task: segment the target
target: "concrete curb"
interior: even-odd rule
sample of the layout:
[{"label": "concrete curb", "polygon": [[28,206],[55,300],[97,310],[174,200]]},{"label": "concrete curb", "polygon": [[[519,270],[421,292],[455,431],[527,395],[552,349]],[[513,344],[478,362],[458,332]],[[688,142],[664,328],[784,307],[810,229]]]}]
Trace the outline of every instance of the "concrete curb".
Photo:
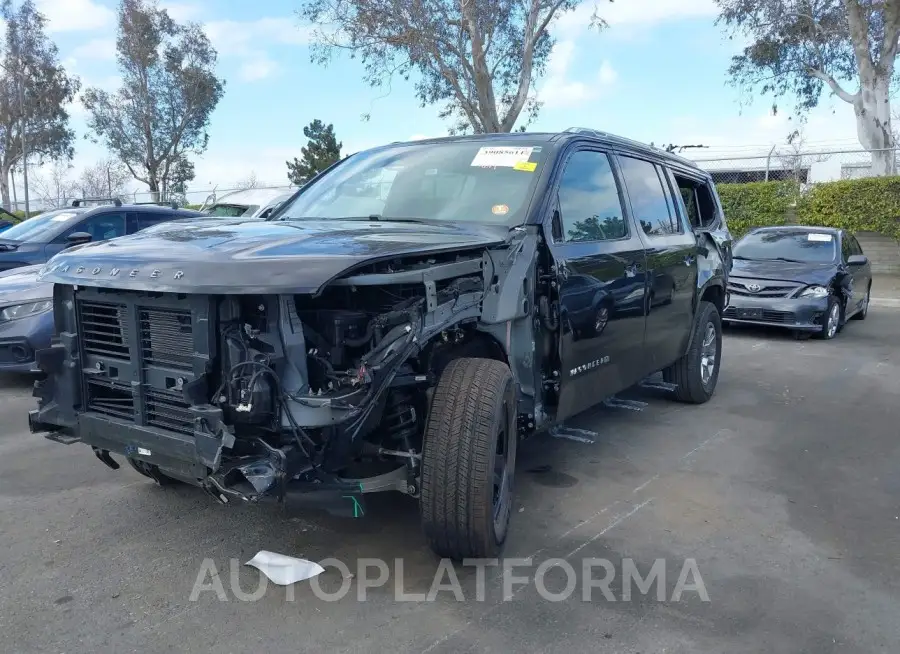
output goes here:
[{"label": "concrete curb", "polygon": [[872,297],[870,300],[870,306],[896,308],[900,308],[900,298],[883,298]]}]

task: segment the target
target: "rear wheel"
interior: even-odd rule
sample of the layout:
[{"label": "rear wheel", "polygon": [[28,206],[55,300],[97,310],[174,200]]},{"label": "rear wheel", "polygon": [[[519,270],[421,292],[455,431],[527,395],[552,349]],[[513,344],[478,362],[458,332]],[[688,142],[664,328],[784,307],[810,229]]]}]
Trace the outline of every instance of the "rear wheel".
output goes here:
[{"label": "rear wheel", "polygon": [[675,395],[679,401],[696,404],[705,403],[713,396],[717,383],[721,360],[722,326],[720,315],[716,306],[703,300],[700,304],[689,349],[685,355],[675,363],[663,370],[663,377],[666,382],[676,384]]},{"label": "rear wheel", "polygon": [[515,400],[515,393],[512,375],[507,365],[496,360],[475,358],[461,358],[453,361],[445,368],[435,390],[425,431],[422,463],[421,510],[423,529],[430,546],[438,555],[458,560],[466,558],[489,558],[497,555],[505,542],[511,513],[517,442]]}]

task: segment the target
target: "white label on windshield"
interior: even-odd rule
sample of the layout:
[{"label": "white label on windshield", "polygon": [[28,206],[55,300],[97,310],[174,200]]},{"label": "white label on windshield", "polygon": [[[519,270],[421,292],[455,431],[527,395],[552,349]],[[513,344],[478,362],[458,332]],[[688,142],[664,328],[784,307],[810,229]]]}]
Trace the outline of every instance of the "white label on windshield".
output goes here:
[{"label": "white label on windshield", "polygon": [[833,236],[831,234],[815,233],[808,233],[808,241],[821,242],[830,242],[833,240]]},{"label": "white label on windshield", "polygon": [[485,167],[507,167],[511,168],[520,163],[527,162],[534,149],[533,147],[483,147],[479,149],[470,166]]},{"label": "white label on windshield", "polygon": [[73,218],[78,214],[70,212],[65,212],[67,213],[62,213],[52,217],[50,221],[57,222],[64,222]]}]

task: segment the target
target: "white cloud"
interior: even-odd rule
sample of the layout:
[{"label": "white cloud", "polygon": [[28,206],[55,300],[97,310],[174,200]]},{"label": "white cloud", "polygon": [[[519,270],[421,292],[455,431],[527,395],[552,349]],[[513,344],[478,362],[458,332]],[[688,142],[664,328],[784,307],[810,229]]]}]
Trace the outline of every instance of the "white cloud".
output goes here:
[{"label": "white cloud", "polygon": [[236,21],[232,20],[212,21],[205,24],[204,29],[215,47],[223,53],[232,53],[245,51],[262,44],[303,45],[308,43],[310,34],[308,29],[300,25],[293,17],[266,17],[252,21]]},{"label": "white cloud", "polygon": [[306,45],[309,41],[309,30],[301,26],[295,19],[287,17],[266,17],[252,21],[236,21],[232,20],[214,21],[204,24],[204,30],[221,57],[234,57],[242,60],[237,73],[242,81],[255,81],[276,75],[282,68],[266,53],[264,45]]},{"label": "white cloud", "polygon": [[183,22],[197,19],[203,11],[202,7],[196,4],[164,1],[159,4],[160,8],[166,10],[171,18],[177,22]]},{"label": "white cloud", "polygon": [[114,38],[107,38],[103,37],[90,40],[72,50],[71,57],[75,62],[82,59],[107,60],[111,60],[115,59],[116,53],[116,42]]},{"label": "white cloud", "polygon": [[584,2],[572,11],[562,15],[555,22],[553,30],[561,36],[570,36],[584,32],[588,27],[595,12],[611,26],[638,26],[683,19],[712,16],[718,13],[713,0],[618,0],[614,2],[599,0],[595,2]]},{"label": "white cloud", "polygon": [[576,45],[573,40],[561,40],[555,44],[548,60],[546,75],[538,90],[538,97],[545,107],[552,108],[575,107],[599,96],[603,89],[615,83],[618,76],[610,62],[602,61],[596,75],[586,80],[578,80],[570,79],[570,69],[574,57]]},{"label": "white cloud", "polygon": [[255,53],[246,61],[241,65],[238,71],[238,76],[242,81],[251,82],[261,80],[273,76],[280,70],[280,66],[263,52]]},{"label": "white cloud", "polygon": [[113,26],[115,22],[115,14],[111,9],[91,0],[37,0],[37,7],[48,20],[48,31],[55,32],[97,30]]}]

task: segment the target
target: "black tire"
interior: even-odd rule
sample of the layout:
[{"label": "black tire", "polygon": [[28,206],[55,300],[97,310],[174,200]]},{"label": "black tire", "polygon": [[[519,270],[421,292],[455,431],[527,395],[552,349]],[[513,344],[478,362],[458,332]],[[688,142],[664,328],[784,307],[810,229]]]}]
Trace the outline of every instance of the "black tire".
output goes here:
[{"label": "black tire", "polygon": [[867,316],[870,302],[871,282],[870,282],[867,288],[865,299],[864,303],[862,307],[857,313],[853,315],[852,319],[859,320],[865,320]]},{"label": "black tire", "polygon": [[181,483],[180,481],[166,475],[159,470],[158,466],[153,465],[136,459],[128,458],[128,461],[132,468],[142,475],[151,479],[161,486],[168,486]]},{"label": "black tire", "polygon": [[[817,337],[824,340],[829,340],[835,338],[840,331],[842,325],[843,315],[843,311],[840,303],[834,295],[829,296],[827,308],[822,320],[822,326],[819,332],[817,332]],[[832,320],[836,320],[836,324],[832,325]]]},{"label": "black tire", "polygon": [[[706,402],[714,395],[721,363],[722,341],[722,322],[718,309],[712,303],[701,301],[696,318],[689,348],[685,355],[675,363],[663,370],[663,380],[676,385],[675,396],[678,401],[695,404],[701,404]],[[712,336],[712,344],[704,344]],[[710,363],[710,354],[714,357]]]},{"label": "black tire", "polygon": [[[500,361],[477,358],[462,358],[451,361],[442,373],[434,393],[424,435],[420,505],[423,529],[430,546],[438,555],[456,560],[467,558],[492,558],[498,555],[506,539],[512,506],[517,438],[514,382],[509,367]],[[495,467],[502,463],[503,469],[498,480]]]}]

